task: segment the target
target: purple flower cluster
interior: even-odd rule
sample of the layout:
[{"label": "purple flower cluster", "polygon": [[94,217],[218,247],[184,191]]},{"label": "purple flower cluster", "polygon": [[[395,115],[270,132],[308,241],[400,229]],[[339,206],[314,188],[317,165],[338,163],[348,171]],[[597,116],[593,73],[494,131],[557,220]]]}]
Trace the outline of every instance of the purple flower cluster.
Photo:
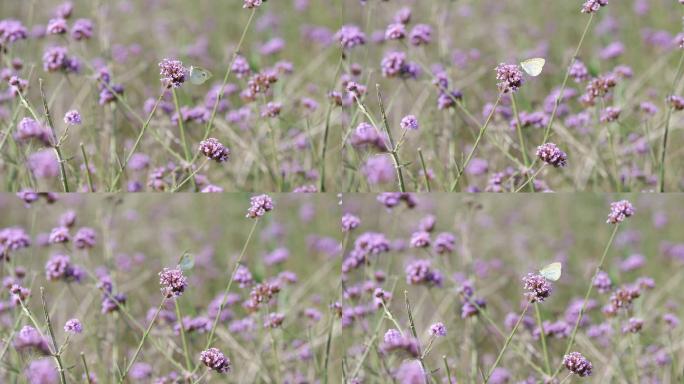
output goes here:
[{"label": "purple flower cluster", "polygon": [[585,358],[581,353],[577,352],[572,352],[569,354],[564,356],[563,360],[563,364],[571,373],[576,374],[581,377],[590,376],[592,372],[593,367],[590,361]]},{"label": "purple flower cluster", "polygon": [[274,205],[271,197],[265,194],[250,197],[250,206],[247,213],[246,218],[258,218],[263,216],[274,208]]},{"label": "purple flower cluster", "polygon": [[553,166],[557,168],[567,166],[567,154],[561,150],[553,143],[545,143],[537,148],[536,154],[539,159],[545,163]]},{"label": "purple flower cluster", "polygon": [[442,274],[437,270],[432,267],[430,260],[420,259],[412,262],[408,263],[405,270],[407,284],[416,285],[441,286],[443,279]]},{"label": "purple flower cluster", "polygon": [[582,5],[581,12],[584,13],[592,13],[597,12],[600,8],[608,5],[608,0],[586,0],[584,4]]},{"label": "purple flower cluster", "polygon": [[528,273],[522,280],[524,284],[524,289],[528,291],[525,295],[532,302],[542,302],[550,296],[552,290],[552,286],[544,276],[537,274]]},{"label": "purple flower cluster", "polygon": [[509,64],[501,63],[495,68],[496,74],[496,79],[500,82],[496,83],[502,93],[516,92],[522,85],[524,80],[523,78],[523,74],[519,66],[515,64]]},{"label": "purple flower cluster", "polygon": [[199,151],[208,158],[220,163],[227,161],[229,158],[230,150],[222,144],[215,138],[208,138],[208,139],[201,141],[199,147]]},{"label": "purple flower cluster", "polygon": [[64,331],[73,334],[82,333],[83,329],[80,320],[74,318],[67,321],[64,326]]},{"label": "purple flower cluster", "polygon": [[219,373],[225,373],[231,371],[231,362],[221,351],[216,348],[210,348],[200,353],[200,362],[209,368]]},{"label": "purple flower cluster", "polygon": [[636,212],[633,206],[628,200],[623,200],[619,201],[610,203],[610,212],[608,216],[607,223],[612,224],[617,224],[623,222],[627,218],[632,216]]},{"label": "purple flower cluster", "polygon": [[187,287],[187,278],[183,274],[183,270],[179,267],[174,268],[165,268],[159,273],[161,289],[166,298],[178,297],[182,295]]},{"label": "purple flower cluster", "polygon": [[399,331],[395,329],[390,329],[385,333],[383,342],[381,344],[380,349],[382,353],[387,353],[401,351],[415,358],[420,355],[420,346],[417,339],[409,336],[405,336]]},{"label": "purple flower cluster", "polygon": [[168,88],[178,88],[182,86],[188,75],[188,69],[184,67],[181,61],[165,58],[159,64],[162,85]]},{"label": "purple flower cluster", "polygon": [[347,213],[342,216],[341,223],[343,233],[344,232],[349,232],[356,228],[360,226],[361,222],[360,218],[356,216],[349,213]]}]

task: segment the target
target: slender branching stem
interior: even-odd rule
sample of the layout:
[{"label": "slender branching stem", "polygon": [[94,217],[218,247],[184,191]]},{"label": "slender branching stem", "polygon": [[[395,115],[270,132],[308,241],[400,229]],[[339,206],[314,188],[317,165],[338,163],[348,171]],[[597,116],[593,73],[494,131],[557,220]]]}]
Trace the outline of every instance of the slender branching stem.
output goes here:
[{"label": "slender branching stem", "polygon": [[510,333],[506,338],[504,344],[491,368],[488,371],[484,378],[484,383],[486,384],[496,368],[500,362],[507,348],[525,316],[531,302],[527,301],[516,323]]},{"label": "slender branching stem", "polygon": [[[610,248],[619,229],[619,223],[614,225],[613,230],[603,252],[600,260],[588,285],[588,288],[585,295],[573,329],[569,340],[563,355],[567,355],[573,347],[577,332],[582,319],[588,304],[590,296],[593,290],[594,282],[604,263]],[[554,379],[560,372],[562,370],[563,364],[561,363],[553,374],[551,379]]]}]

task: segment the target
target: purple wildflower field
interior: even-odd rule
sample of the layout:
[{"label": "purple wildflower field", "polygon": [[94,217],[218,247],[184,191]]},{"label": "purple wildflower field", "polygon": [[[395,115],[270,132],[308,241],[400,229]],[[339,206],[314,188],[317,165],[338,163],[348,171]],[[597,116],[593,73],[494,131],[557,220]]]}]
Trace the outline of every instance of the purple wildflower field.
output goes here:
[{"label": "purple wildflower field", "polygon": [[330,220],[329,213],[340,210],[336,200],[298,195],[250,196],[237,194],[198,199],[187,196],[161,200],[157,195],[54,196],[52,203],[41,199],[29,205],[8,194],[0,198],[3,214],[0,220],[0,268],[3,277],[0,295],[0,382],[40,384],[67,383],[278,383],[339,382],[341,354],[335,340],[339,339],[341,234],[338,220]]},{"label": "purple wildflower field", "polygon": [[536,199],[513,196],[501,197],[436,194],[402,195],[396,192],[377,195],[358,196],[344,200],[344,260],[342,264],[343,299],[342,326],[343,370],[346,383],[661,383],[674,383],[682,381],[682,295],[684,273],[683,196],[658,197],[650,195],[621,197],[585,195],[546,195]]},{"label": "purple wildflower field", "polygon": [[684,6],[679,0],[573,0],[538,3],[527,0],[390,1],[372,0],[197,1],[193,2],[151,0],[101,1],[6,1],[0,3],[0,167],[3,190],[48,192],[229,191],[337,192],[426,191],[512,192],[557,191],[681,191],[684,187],[684,159],[682,134],[684,39],[682,20]]},{"label": "purple wildflower field", "polygon": [[540,384],[597,383],[657,384],[684,383],[684,296],[684,0],[115,0],[0,0],[0,384],[187,384],[220,383],[309,384]]}]

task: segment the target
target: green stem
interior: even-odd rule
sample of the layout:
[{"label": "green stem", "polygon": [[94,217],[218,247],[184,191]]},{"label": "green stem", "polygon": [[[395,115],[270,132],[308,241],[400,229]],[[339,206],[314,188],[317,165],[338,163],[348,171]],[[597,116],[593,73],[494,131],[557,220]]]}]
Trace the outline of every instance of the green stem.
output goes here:
[{"label": "green stem", "polygon": [[502,96],[502,93],[499,93],[495,102],[485,122],[481,127],[474,143],[462,166],[461,166],[455,179],[450,189],[453,193],[458,185],[460,179],[472,158],[494,115],[497,107],[498,106]]},{"label": "green stem", "polygon": [[158,316],[166,301],[166,298],[163,298],[148,326],[145,330],[133,356],[128,364],[125,369],[119,380],[119,384],[124,382],[131,368],[135,362],[152,328],[155,323]]},{"label": "green stem", "polygon": [[579,42],[571,59],[570,63],[567,68],[562,84],[557,97],[554,103],[554,105],[549,121],[545,130],[544,137],[542,143],[546,143],[550,134],[550,131],[557,112],[557,110],[563,97],[564,91],[567,85],[569,78],[571,69],[574,63],[576,62],[579,52],[592,23],[594,17],[594,13],[591,13],[590,15]]},{"label": "green stem", "polygon": [[395,168],[397,175],[399,190],[402,192],[406,192],[402,169],[402,165],[399,158],[398,149],[395,145],[392,137],[391,130],[387,118],[381,93],[379,84],[376,84],[377,94],[378,99],[384,127],[388,138],[391,150],[390,149],[390,154],[392,158]]},{"label": "green stem", "polygon": [[535,309],[537,320],[540,330],[540,337],[544,359],[545,367],[547,373],[551,373],[550,361],[547,346],[545,332],[543,325],[543,322],[540,308],[539,307],[539,303],[535,301]]},{"label": "green stem", "polygon": [[[219,105],[228,82],[229,77],[234,63],[237,58],[245,39],[248,30],[255,16],[256,10],[258,8],[253,8],[236,47],[232,54],[230,63],[229,64],[224,75],[223,80],[215,101],[210,118],[205,129],[205,132],[202,140],[206,140],[209,136],[211,132],[213,124],[215,120]],[[199,153],[196,153],[192,160],[191,164],[197,160]]]},{"label": "green stem", "polygon": [[81,359],[84,369],[87,384],[93,384],[91,378],[88,366],[86,360],[85,355],[82,351],[80,354]]},{"label": "green stem", "polygon": [[55,336],[46,303],[44,292],[44,287],[40,287],[41,299],[43,309],[48,332],[52,342],[54,350],[53,356],[58,367],[58,371],[60,376],[60,381],[62,384],[66,384],[65,369],[61,357],[61,352]]},{"label": "green stem", "polygon": [[180,331],[183,349],[186,362],[186,367],[189,372],[192,368],[191,361],[188,347],[185,332],[185,326],[183,322],[183,318],[181,313],[180,306],[178,302],[178,297],[174,300],[176,315],[180,325]]},{"label": "green stem", "polygon": [[505,340],[504,344],[491,368],[489,370],[484,378],[484,383],[486,384],[501,360],[506,350],[523,319],[529,307],[530,303],[528,300],[521,314],[511,332]]},{"label": "green stem", "polygon": [[54,151],[58,161],[59,165],[60,174],[60,178],[62,183],[63,191],[69,193],[70,191],[67,178],[65,166],[65,161],[62,154],[61,149],[61,140],[58,141],[52,118],[49,109],[47,99],[44,92],[43,84],[43,80],[39,78],[39,86],[45,114],[52,134],[54,143],[52,145]]},{"label": "green stem", "polygon": [[80,147],[83,158],[86,171],[86,175],[89,188],[89,192],[91,192],[91,193],[95,191],[94,189],[91,171],[90,168],[88,158],[83,143],[80,143]]},{"label": "green stem", "polygon": [[161,92],[152,109],[146,120],[143,125],[129,153],[125,158],[123,163],[117,171],[110,188],[114,188],[117,184],[131,158],[139,146],[144,135],[164,95],[164,92]]},{"label": "green stem", "polygon": [[425,184],[426,186],[427,192],[431,192],[431,189],[429,177],[421,148],[418,148],[419,160],[420,158],[421,166],[423,171]]},{"label": "green stem", "polygon": [[[619,224],[615,224],[609,240],[605,247],[599,263],[596,268],[592,278],[589,282],[589,286],[586,293],[576,321],[567,346],[563,355],[567,355],[573,347],[576,335],[593,289],[594,282],[603,265],[609,250],[611,246],[619,228]],[[563,367],[562,362],[552,376],[551,379],[554,379],[559,374]]]},{"label": "green stem", "polygon": [[[666,168],[665,164],[667,147],[671,116],[673,109],[672,105],[670,105],[667,112],[664,132],[661,149],[661,154],[659,170],[659,190],[661,193],[664,192],[665,186],[665,172]],[[675,78],[673,82],[672,89],[670,96],[672,96],[676,90],[677,85],[681,76],[682,70],[684,66],[684,51],[682,51],[679,61]]]},{"label": "green stem", "polygon": [[[207,342],[205,349],[209,348],[213,342],[214,337],[216,329],[224,307],[226,303],[228,294],[233,283],[235,274],[240,265],[253,234],[254,233],[259,220],[257,217],[254,221],[247,238],[244,244],[241,252],[236,262],[228,282],[224,290],[224,291],[221,303],[219,307],[210,332],[208,337]],[[192,371],[195,372],[199,366],[199,365]]]}]

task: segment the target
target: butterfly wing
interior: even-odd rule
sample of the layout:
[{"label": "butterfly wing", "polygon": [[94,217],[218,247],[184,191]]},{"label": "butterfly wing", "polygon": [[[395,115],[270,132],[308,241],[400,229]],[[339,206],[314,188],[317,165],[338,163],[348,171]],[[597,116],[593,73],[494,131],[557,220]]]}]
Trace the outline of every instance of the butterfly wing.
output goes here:
[{"label": "butterfly wing", "polygon": [[521,66],[526,73],[531,76],[535,77],[541,74],[542,71],[545,64],[545,59],[541,58],[532,58],[521,62]]},{"label": "butterfly wing", "polygon": [[205,69],[198,67],[190,67],[190,81],[192,84],[199,85],[203,84],[212,77],[211,72]]},{"label": "butterfly wing", "polygon": [[552,281],[556,281],[560,279],[562,271],[562,264],[559,262],[555,262],[543,267],[540,271],[541,275],[548,280]]}]

